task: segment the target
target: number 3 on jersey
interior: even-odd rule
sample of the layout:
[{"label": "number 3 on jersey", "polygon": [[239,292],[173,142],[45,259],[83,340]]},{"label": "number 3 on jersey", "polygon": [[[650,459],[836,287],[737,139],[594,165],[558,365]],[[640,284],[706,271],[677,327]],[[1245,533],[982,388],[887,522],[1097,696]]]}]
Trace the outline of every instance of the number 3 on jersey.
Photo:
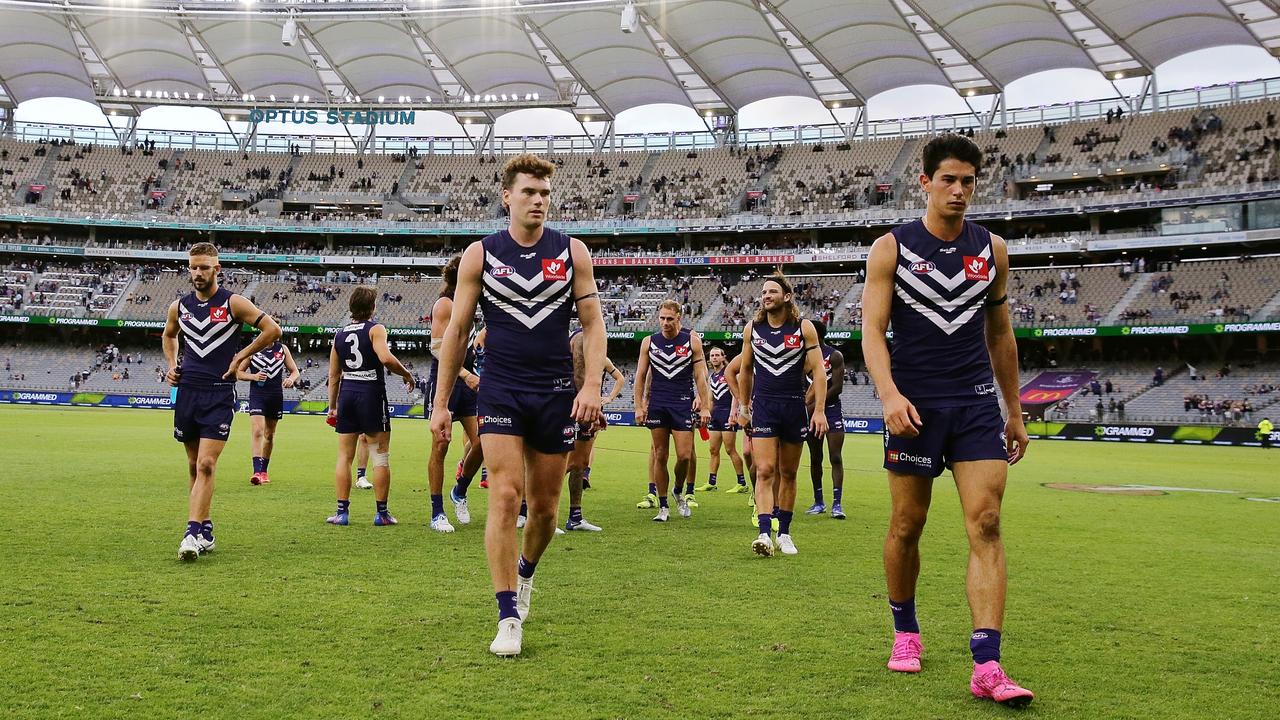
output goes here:
[{"label": "number 3 on jersey", "polygon": [[352,369],[359,369],[363,364],[363,358],[359,348],[359,338],[356,334],[352,333],[346,338],[350,345],[350,351],[353,357],[345,361],[347,366]]}]

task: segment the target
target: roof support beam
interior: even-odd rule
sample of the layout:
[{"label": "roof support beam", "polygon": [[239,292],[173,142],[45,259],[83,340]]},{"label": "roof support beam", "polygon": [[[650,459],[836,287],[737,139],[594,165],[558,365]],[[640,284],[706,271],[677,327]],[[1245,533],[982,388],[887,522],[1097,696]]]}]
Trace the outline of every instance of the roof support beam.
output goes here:
[{"label": "roof support beam", "polygon": [[[596,153],[600,153],[604,151],[606,145],[613,145],[615,138],[614,120],[608,120],[604,125],[601,132],[598,136],[592,136],[593,148]],[[587,130],[584,124],[583,126],[585,132]]]},{"label": "roof support beam", "polygon": [[[242,89],[232,76],[196,27],[189,20],[181,19],[178,23],[187,33],[197,41],[201,49],[214,64],[215,68],[223,77],[225,82],[235,95],[241,97],[245,94]],[[209,82],[211,94],[215,90],[206,73],[206,82]]]},{"label": "roof support beam", "polygon": [[[966,50],[935,20],[922,9],[916,0],[897,0],[909,8],[917,15],[929,24],[933,32],[940,36],[950,47],[954,51],[958,54],[983,77],[990,86],[1002,91],[1003,87],[988,70],[984,67]],[[932,51],[926,50],[932,57]],[[903,20],[909,24],[904,15]]]},{"label": "roof support beam", "polygon": [[[816,60],[855,98],[864,106],[866,102],[866,98],[860,91],[848,83],[844,76],[824,54],[815,46],[783,15],[779,12],[771,0],[757,0],[761,8],[774,18],[801,43],[804,48],[813,55]],[[822,95],[810,79],[810,84],[814,91],[815,95],[821,99]],[[781,43],[783,39],[775,33]]]},{"label": "roof support beam", "polygon": [[[662,34],[658,26],[644,8],[637,6],[637,16],[645,27],[652,43],[655,36],[672,49],[678,59],[687,64],[694,74],[698,76],[708,90],[713,93],[724,106],[729,108],[736,114],[738,110],[720,91],[706,74],[689,55],[676,42]],[[667,64],[672,73],[678,80],[681,73],[677,72],[664,52],[654,42],[654,49]],[[689,89],[682,85],[691,106],[697,111],[697,104],[689,93]],[[713,132],[711,125],[701,113],[699,113],[709,132]]]},{"label": "roof support beam", "polygon": [[255,141],[257,136],[259,124],[257,120],[251,120],[247,134],[242,137],[236,138],[239,151],[243,154]]},{"label": "roof support beam", "polygon": [[1123,38],[1109,29],[1092,10],[1088,8],[1087,4],[1076,0],[1056,0],[1060,2],[1067,3],[1089,20],[1099,31],[1107,35],[1111,41],[1126,52],[1134,60],[1150,73],[1154,73],[1154,67],[1146,58],[1141,55]]},{"label": "roof support beam", "polygon": [[[85,44],[106,70],[111,81],[123,91],[127,89],[111,68],[106,59],[87,32],[77,16],[71,12],[67,12],[63,16],[69,32],[73,34],[78,33],[83,39]],[[85,59],[82,54],[80,60],[86,76],[92,81]],[[135,104],[130,104],[135,116],[141,112],[139,106]],[[104,95],[108,91],[101,89]],[[98,107],[101,111],[101,102]],[[95,92],[100,91],[96,87]]]},{"label": "roof support beam", "polygon": [[369,123],[366,127],[366,131],[362,140],[356,141],[357,153],[361,155],[368,154],[369,150],[377,134],[378,123]]},{"label": "roof support beam", "polygon": [[[464,94],[469,94],[474,97],[477,95],[448,60],[431,41],[429,36],[416,22],[406,15],[404,21],[405,28],[424,45],[441,64],[446,71],[451,75]],[[496,116],[489,110],[483,111],[491,126],[496,120]],[[430,58],[424,58],[430,68]],[[454,98],[455,102],[460,102],[463,98]]]},{"label": "roof support beam", "polygon": [[[1137,63],[1147,70],[1152,71],[1148,63],[1134,52],[1131,47],[1121,41],[1120,38],[1101,25],[1092,14],[1087,13],[1072,0],[1044,0],[1050,11],[1059,21],[1070,36],[1079,43],[1074,31],[1067,25],[1062,13],[1063,9],[1059,4],[1065,6],[1067,12],[1076,11],[1081,13],[1092,24],[1094,29],[1106,35],[1111,42],[1129,55],[1130,59]],[[1106,73],[1089,52],[1087,46],[1082,46],[1083,50],[1098,71],[1106,77]]]},{"label": "roof support beam", "polygon": [[[332,60],[321,44],[316,39],[305,23],[299,20],[297,26],[301,35],[305,39],[304,46],[304,51],[310,46],[334,74],[342,84],[346,94],[354,95],[357,91]],[[324,79],[319,77],[319,69],[317,66],[317,76],[324,88]]]},{"label": "roof support beam", "polygon": [[[571,75],[596,106],[602,109],[611,119],[617,116],[615,111],[601,98],[590,93],[590,84],[586,82],[565,56],[546,35],[540,26],[535,23],[529,16],[525,16],[522,23],[526,32],[531,34],[536,33],[539,40],[554,57],[561,67]],[[547,64],[544,58],[544,65]]]}]

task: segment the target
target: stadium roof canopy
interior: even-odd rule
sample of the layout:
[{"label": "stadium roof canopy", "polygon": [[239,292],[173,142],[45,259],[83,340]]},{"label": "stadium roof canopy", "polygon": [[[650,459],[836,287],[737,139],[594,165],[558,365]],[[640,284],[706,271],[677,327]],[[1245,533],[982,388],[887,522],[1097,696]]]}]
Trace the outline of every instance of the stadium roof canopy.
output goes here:
[{"label": "stadium roof canopy", "polygon": [[[523,106],[555,106],[604,120],[643,104],[675,103],[705,114],[731,114],[754,101],[787,96],[813,98],[832,108],[862,105],[870,97],[895,88],[925,84],[950,86],[963,96],[996,94],[1012,81],[1040,71],[1064,68],[1094,69],[1109,79],[1150,75],[1158,64],[1190,51],[1224,45],[1253,45],[1280,56],[1280,3],[1275,0],[660,0],[417,0],[356,2],[243,0],[0,0],[0,107],[42,97],[72,97],[131,115],[158,104],[267,101],[328,104],[357,101],[420,106],[428,100],[458,115],[495,116]],[[469,114],[461,105],[486,101]]]}]

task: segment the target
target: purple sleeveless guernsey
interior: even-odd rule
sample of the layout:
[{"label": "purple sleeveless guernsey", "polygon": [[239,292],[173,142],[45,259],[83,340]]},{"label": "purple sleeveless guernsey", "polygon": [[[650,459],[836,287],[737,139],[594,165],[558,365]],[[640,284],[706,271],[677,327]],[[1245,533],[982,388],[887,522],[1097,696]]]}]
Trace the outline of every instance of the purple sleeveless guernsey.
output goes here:
[{"label": "purple sleeveless guernsey", "polygon": [[506,230],[485,237],[481,242],[484,252],[480,305],[487,330],[485,346],[484,383],[515,393],[575,393],[569,337],[569,321],[572,308],[573,266],[569,236],[545,226],[538,242],[529,248],[519,246]]},{"label": "purple sleeveless guernsey", "polygon": [[725,380],[723,371],[713,373],[709,375],[709,384],[713,399],[713,412],[722,411],[726,413],[730,410],[733,398],[729,390],[728,384]]},{"label": "purple sleeveless guernsey", "polygon": [[751,324],[753,372],[752,402],[756,398],[775,400],[803,399],[806,387],[804,368],[805,355],[804,340],[801,330],[800,321],[784,323],[781,327],[772,327],[766,318],[765,322]]},{"label": "purple sleeveless guernsey", "polygon": [[278,341],[250,357],[249,372],[255,374],[265,372],[268,380],[262,381],[251,381],[250,386],[251,392],[277,395],[282,394],[283,390],[284,349],[282,344]]},{"label": "purple sleeveless guernsey", "polygon": [[208,388],[232,387],[235,381],[222,379],[240,348],[238,340],[239,320],[231,313],[230,302],[233,293],[222,287],[207,301],[202,303],[193,292],[179,300],[179,327],[184,340],[180,362],[179,387]]},{"label": "purple sleeveless guernsey", "polygon": [[[833,379],[830,357],[835,350],[833,346],[823,343],[819,345],[822,356],[828,390],[830,389]],[[824,403],[824,407],[829,408],[840,407],[840,402],[838,398],[830,403]],[[806,375],[806,389],[813,383]]]},{"label": "purple sleeveless guernsey", "polygon": [[900,392],[919,408],[962,407],[996,402],[991,363],[985,340],[984,302],[996,271],[989,230],[967,221],[956,240],[947,243],[933,236],[920,220],[893,229],[898,251],[891,311],[891,373]]},{"label": "purple sleeveless guernsey", "polygon": [[668,339],[660,331],[650,336],[648,358],[653,372],[651,376],[650,402],[657,405],[690,405],[693,399],[693,358],[690,330],[682,328],[673,338]]},{"label": "purple sleeveless guernsey", "polygon": [[362,322],[354,322],[344,327],[336,333],[334,342],[342,373],[340,392],[353,391],[385,391],[385,370],[373,347],[370,337],[370,330],[380,323],[373,319]]}]

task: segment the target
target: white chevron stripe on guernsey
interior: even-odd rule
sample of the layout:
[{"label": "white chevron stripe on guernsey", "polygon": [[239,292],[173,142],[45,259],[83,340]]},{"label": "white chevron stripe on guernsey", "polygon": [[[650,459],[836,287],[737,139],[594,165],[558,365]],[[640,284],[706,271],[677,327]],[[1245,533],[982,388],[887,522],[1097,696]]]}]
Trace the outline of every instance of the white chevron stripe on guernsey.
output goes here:
[{"label": "white chevron stripe on guernsey", "polygon": [[518,289],[505,285],[500,281],[487,274],[484,275],[484,284],[486,288],[502,295],[510,302],[520,303],[530,309],[548,300],[557,293],[566,292],[572,277],[571,272],[565,281],[554,281],[536,295],[529,297],[522,295]]},{"label": "white chevron stripe on guernsey", "polygon": [[530,316],[524,312],[497,295],[486,285],[485,290],[486,296],[494,305],[531,330],[536,328],[543,320],[567,301],[569,293],[565,293]]},{"label": "white chevron stripe on guernsey", "polygon": [[952,320],[946,319],[934,309],[921,303],[901,286],[896,286],[896,293],[908,306],[915,310],[935,324],[941,330],[948,335],[952,334],[970,320],[978,309],[982,307],[982,303],[976,302],[970,307]]},{"label": "white chevron stripe on guernsey", "polygon": [[784,373],[794,368],[803,356],[804,347],[787,348],[783,345],[771,345],[757,334],[753,328],[753,338],[759,342],[753,345],[753,354],[761,367],[774,376],[780,376]]},{"label": "white chevron stripe on guernsey", "polygon": [[[513,268],[513,273],[503,278],[529,291],[544,281],[542,274],[536,274],[531,278],[526,278],[515,272]],[[567,249],[554,259],[566,261],[566,277],[572,279],[572,265],[567,262],[569,257],[569,250]],[[504,267],[505,263],[500,260],[491,253],[486,251],[486,262],[489,267]],[[485,271],[484,275],[487,279],[490,275]]]},{"label": "white chevron stripe on guernsey", "polygon": [[[925,275],[948,290],[954,290],[967,279],[963,267],[958,274],[952,277],[947,276],[936,268]],[[899,243],[899,251],[905,259],[913,263],[926,262],[924,259]],[[989,260],[991,252],[989,244],[978,256]]]},{"label": "white chevron stripe on guernsey", "polygon": [[948,297],[921,280],[907,268],[899,265],[896,274],[900,279],[926,298],[936,309],[949,313],[955,312],[965,306],[976,296],[986,291],[990,285],[990,281],[975,281],[973,285],[953,297]]},{"label": "white chevron stripe on guernsey", "polygon": [[252,362],[252,367],[255,372],[263,372],[267,373],[268,377],[273,378],[279,375],[284,365],[283,358],[279,359],[273,359],[264,363],[259,356],[255,355]]},{"label": "white chevron stripe on guernsey", "polygon": [[234,337],[237,329],[234,324],[227,323],[227,330],[219,336],[214,337],[206,342],[202,340],[198,341],[194,340],[191,335],[186,336],[187,340],[186,347],[201,357],[205,357],[210,353],[224,344],[230,339]]}]

